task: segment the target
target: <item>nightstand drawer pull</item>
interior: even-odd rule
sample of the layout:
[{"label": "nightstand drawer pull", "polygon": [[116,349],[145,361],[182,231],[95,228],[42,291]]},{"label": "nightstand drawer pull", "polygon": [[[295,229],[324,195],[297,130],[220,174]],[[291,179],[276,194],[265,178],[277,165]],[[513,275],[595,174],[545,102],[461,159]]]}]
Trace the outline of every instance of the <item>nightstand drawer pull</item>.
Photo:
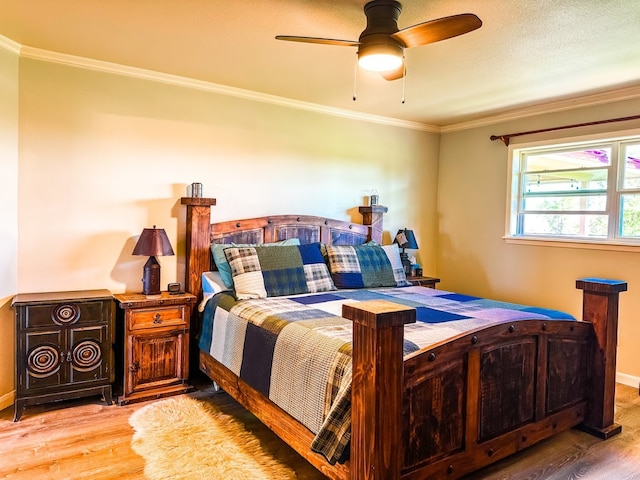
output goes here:
[{"label": "nightstand drawer pull", "polygon": [[153,323],[156,324],[160,324],[162,323],[162,319],[160,313],[156,313],[154,317]]}]

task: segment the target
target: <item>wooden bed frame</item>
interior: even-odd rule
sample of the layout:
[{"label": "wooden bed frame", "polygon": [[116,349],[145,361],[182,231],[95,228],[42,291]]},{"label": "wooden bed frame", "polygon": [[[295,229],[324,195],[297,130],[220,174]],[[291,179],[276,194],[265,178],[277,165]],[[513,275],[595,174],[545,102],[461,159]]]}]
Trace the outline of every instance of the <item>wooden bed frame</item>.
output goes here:
[{"label": "wooden bed frame", "polygon": [[[504,323],[475,330],[402,358],[403,325],[415,321],[415,310],[388,302],[366,302],[344,307],[343,315],[353,321],[352,432],[349,461],[332,465],[309,448],[314,435],[305,427],[204,352],[199,352],[199,368],[330,479],[456,479],[564,430],[576,426],[605,439],[620,432],[622,427],[614,423],[614,412],[618,295],[627,289],[626,282],[591,279],[577,280],[576,287],[583,290],[583,318],[581,322],[530,320]],[[363,225],[313,216],[282,215],[210,224],[213,199],[184,197],[180,202],[187,206],[186,235],[187,291],[201,296],[201,272],[211,270],[210,243],[263,243],[298,237],[304,243],[357,244],[369,239],[381,242],[383,206],[359,207]],[[194,317],[194,328],[199,329],[198,319]]]}]

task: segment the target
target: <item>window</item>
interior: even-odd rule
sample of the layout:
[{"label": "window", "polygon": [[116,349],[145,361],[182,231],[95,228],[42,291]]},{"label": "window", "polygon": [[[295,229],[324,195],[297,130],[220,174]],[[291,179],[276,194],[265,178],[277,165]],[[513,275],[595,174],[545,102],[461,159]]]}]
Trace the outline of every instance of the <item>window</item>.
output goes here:
[{"label": "window", "polygon": [[510,212],[507,229],[509,238],[519,238],[553,240],[572,240],[584,242],[640,244],[640,137],[622,138],[575,143],[516,148],[512,149],[512,172],[510,198]]}]

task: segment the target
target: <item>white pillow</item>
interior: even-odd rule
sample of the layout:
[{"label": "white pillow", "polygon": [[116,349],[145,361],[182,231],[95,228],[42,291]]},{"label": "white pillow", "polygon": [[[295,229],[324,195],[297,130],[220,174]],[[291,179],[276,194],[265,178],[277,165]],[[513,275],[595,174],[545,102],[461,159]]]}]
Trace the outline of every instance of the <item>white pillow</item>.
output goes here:
[{"label": "white pillow", "polygon": [[208,271],[201,274],[203,297],[198,309],[201,313],[203,311],[208,300],[214,295],[223,291],[229,291],[230,289],[226,287],[221,277],[220,272],[216,271]]}]

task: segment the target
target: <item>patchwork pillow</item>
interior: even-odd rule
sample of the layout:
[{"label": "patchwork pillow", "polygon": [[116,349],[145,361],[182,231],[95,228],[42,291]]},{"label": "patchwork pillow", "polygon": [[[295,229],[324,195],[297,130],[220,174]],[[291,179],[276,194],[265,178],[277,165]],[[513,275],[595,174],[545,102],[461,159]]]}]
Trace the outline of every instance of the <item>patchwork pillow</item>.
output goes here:
[{"label": "patchwork pillow", "polygon": [[222,281],[226,287],[231,289],[234,286],[231,271],[224,252],[225,249],[231,247],[243,247],[266,246],[270,247],[274,246],[293,245],[299,245],[300,243],[299,238],[292,238],[273,243],[257,244],[238,244],[234,243],[228,244],[212,244],[211,247],[212,256],[217,269],[220,273]]},{"label": "patchwork pillow", "polygon": [[236,298],[240,299],[261,298],[336,290],[321,253],[319,243],[305,245],[291,246],[282,246],[274,248],[264,246],[244,247],[229,247],[224,250],[233,278],[235,289]]},{"label": "patchwork pillow", "polygon": [[327,245],[326,247],[330,270],[335,286],[339,288],[367,288],[405,286],[411,285],[406,278],[401,262],[398,248],[396,244],[385,246],[363,244],[355,246],[339,246]]}]

